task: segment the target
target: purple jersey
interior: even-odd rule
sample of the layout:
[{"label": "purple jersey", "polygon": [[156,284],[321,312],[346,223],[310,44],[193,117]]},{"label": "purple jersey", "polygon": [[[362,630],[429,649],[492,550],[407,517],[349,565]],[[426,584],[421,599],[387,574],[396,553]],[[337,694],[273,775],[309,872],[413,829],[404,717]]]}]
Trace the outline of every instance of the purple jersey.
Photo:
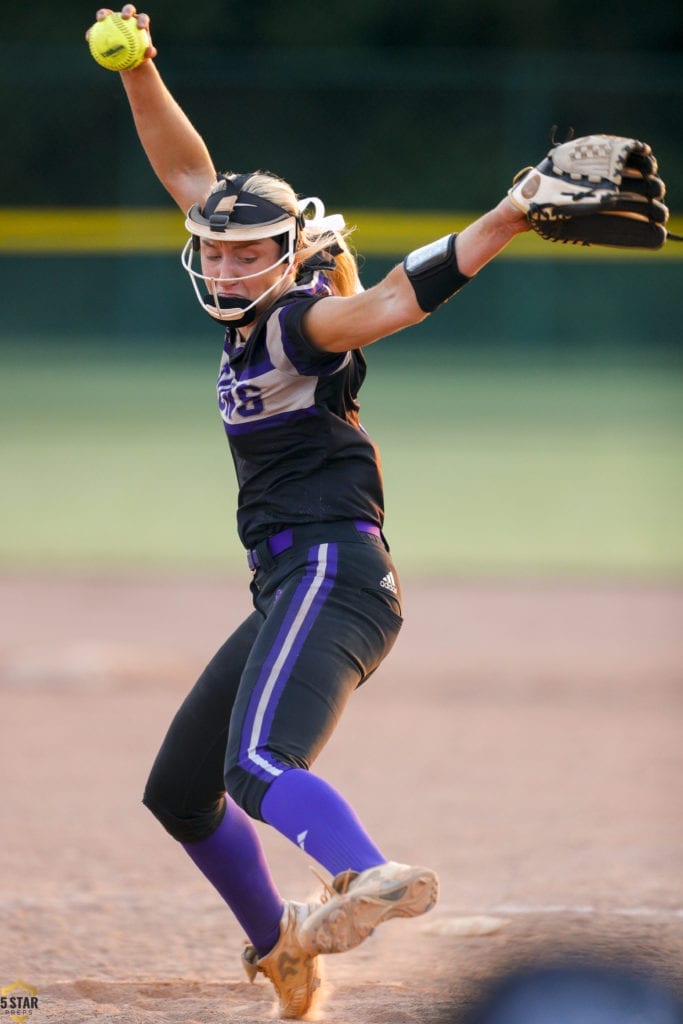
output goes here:
[{"label": "purple jersey", "polygon": [[286,293],[256,325],[245,343],[234,328],[228,328],[217,386],[219,407],[232,453],[239,486],[237,521],[239,535],[245,547],[251,548],[267,536],[286,527],[299,524],[361,519],[383,525],[383,490],[379,452],[359,422],[357,396],[367,369],[361,350],[327,354],[312,346],[301,327],[304,313],[313,304],[331,293],[325,278],[316,273],[310,279]]}]

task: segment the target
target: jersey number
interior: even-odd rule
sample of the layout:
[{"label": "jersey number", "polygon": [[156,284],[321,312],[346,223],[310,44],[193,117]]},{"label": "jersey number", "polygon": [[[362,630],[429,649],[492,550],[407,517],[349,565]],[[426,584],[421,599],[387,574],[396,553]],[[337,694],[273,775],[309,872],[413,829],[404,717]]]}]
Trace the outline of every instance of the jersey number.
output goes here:
[{"label": "jersey number", "polygon": [[257,415],[262,412],[264,407],[260,394],[260,389],[254,385],[240,384],[235,387],[230,393],[228,401],[228,408],[230,419],[235,412],[242,417],[249,417]]}]

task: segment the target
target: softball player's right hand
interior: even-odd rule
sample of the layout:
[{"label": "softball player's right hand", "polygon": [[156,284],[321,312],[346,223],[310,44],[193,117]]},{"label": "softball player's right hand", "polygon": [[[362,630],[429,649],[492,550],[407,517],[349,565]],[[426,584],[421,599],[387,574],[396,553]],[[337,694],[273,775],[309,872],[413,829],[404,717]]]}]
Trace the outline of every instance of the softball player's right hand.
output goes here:
[{"label": "softball player's right hand", "polygon": [[[157,56],[158,52],[151,39],[150,26],[150,16],[145,13],[138,13],[134,4],[125,4],[122,8],[120,13],[123,19],[131,18],[135,18],[140,29],[146,30],[150,39],[150,45],[147,50],[145,56],[146,59],[152,59]],[[112,9],[104,8],[99,8],[96,13],[96,20],[101,21],[112,13]],[[86,40],[87,40],[89,32],[86,32]]]}]

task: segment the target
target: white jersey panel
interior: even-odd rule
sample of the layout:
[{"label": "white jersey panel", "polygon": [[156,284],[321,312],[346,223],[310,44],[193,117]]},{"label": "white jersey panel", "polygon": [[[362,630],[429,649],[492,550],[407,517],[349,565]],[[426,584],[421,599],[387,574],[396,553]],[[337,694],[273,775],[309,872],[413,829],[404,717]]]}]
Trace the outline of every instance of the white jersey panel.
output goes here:
[{"label": "white jersey panel", "polygon": [[[223,353],[217,385],[219,411],[228,434],[249,432],[276,425],[301,416],[317,414],[315,398],[319,377],[308,372],[303,364],[296,365],[296,350],[283,336],[279,309],[269,317],[262,342],[253,358],[243,363],[237,358],[239,347],[230,356],[227,350]],[[338,355],[324,376],[331,376],[342,371],[350,364],[351,352]]]}]

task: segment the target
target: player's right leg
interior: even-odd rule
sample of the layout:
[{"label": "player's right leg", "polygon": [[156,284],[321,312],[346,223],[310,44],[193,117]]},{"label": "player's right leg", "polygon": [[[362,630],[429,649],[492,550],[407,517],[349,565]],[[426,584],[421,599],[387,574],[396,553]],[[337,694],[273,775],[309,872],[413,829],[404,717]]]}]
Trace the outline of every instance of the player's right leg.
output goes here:
[{"label": "player's right leg", "polygon": [[245,950],[244,965],[251,980],[259,970],[271,980],[278,995],[280,1016],[298,1018],[310,1008],[321,985],[317,959],[303,951],[298,942],[299,923],[307,907],[282,899],[272,879],[252,819],[226,795],[223,774],[228,728],[242,668],[263,620],[257,612],[252,614],[214,656],[175,716],[154,765],[144,794],[144,802],[182,847],[227,903],[251,941]]},{"label": "player's right leg", "polygon": [[254,611],[228,639],[210,661],[181,705],[173,719],[156,758],[146,785],[143,801],[173,838],[184,844],[199,843],[214,835],[224,819],[226,808],[223,763],[230,721],[243,667],[259,630],[261,616]]}]

